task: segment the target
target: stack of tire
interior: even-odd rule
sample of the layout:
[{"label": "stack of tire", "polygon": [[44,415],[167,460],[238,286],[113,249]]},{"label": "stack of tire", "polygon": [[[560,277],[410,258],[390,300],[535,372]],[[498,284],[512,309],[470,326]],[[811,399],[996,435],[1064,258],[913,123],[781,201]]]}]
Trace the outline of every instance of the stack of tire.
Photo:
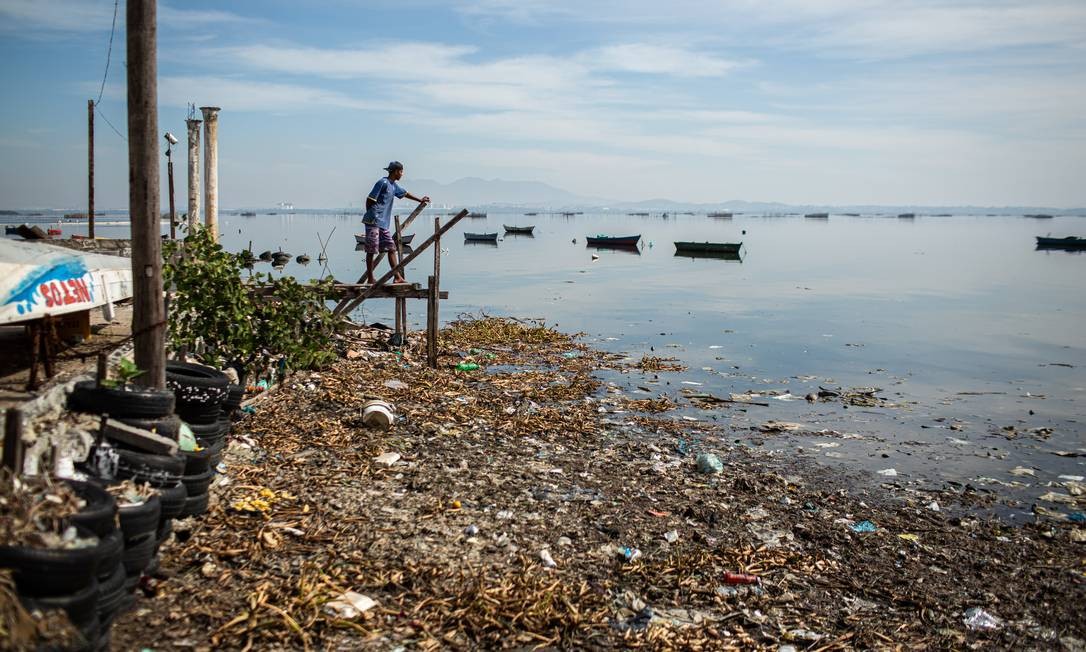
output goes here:
[{"label": "stack of tire", "polygon": [[166,386],[175,394],[177,415],[190,427],[201,449],[195,452],[184,452],[184,472],[181,480],[187,492],[180,516],[192,516],[204,513],[208,506],[208,490],[221,460],[231,426],[230,416],[241,402],[242,388],[231,383],[224,373],[214,368],[194,363],[169,361],[166,370]]},{"label": "stack of tire", "polygon": [[[143,574],[157,565],[157,551],[171,532],[170,519],[179,517],[184,506],[187,493],[182,481],[186,461],[181,453],[165,454],[147,452],[118,441],[110,441],[118,457],[115,475],[102,480],[113,482],[129,479],[137,483],[147,483],[158,491],[157,495],[139,504],[119,506],[120,536],[123,546],[124,586],[130,593],[137,587]],[[172,391],[145,388],[119,389],[99,387],[92,381],[77,383],[69,396],[68,407],[78,411],[103,414],[127,424],[147,430],[154,430],[161,436],[176,440],[181,426],[180,418],[173,413],[175,401]]]},{"label": "stack of tire", "polygon": [[78,513],[69,518],[67,525],[75,526],[80,537],[97,541],[93,546],[70,549],[50,549],[21,546],[0,546],[0,568],[12,569],[18,595],[25,609],[43,611],[62,609],[84,640],[75,649],[93,650],[108,649],[111,627],[116,616],[131,605],[133,598],[124,588],[126,574],[122,559],[124,551],[123,536],[117,525],[117,508],[114,499],[99,485],[67,480],[72,489],[87,503]]}]

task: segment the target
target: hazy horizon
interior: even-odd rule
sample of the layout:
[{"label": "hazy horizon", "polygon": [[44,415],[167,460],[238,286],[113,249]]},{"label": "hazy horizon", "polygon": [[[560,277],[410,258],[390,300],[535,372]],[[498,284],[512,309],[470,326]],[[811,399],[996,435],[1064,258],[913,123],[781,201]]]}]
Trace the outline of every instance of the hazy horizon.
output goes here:
[{"label": "hazy horizon", "polygon": [[[971,0],[859,0],[702,3],[684,0],[665,6],[648,0],[606,0],[590,7],[564,0],[457,0],[447,3],[432,0],[228,3],[197,0],[159,3],[159,128],[182,139],[174,155],[178,205],[184,204],[187,105],[220,105],[220,206],[243,207],[286,201],[315,208],[357,205],[391,158],[405,162],[407,187],[416,179],[449,185],[465,177],[535,180],[580,197],[630,203],[660,197],[696,204],[765,200],[800,206],[1010,206],[1072,208],[1086,205],[1086,189],[1075,170],[1086,169],[1086,5],[1059,0],[975,2]],[[86,204],[87,100],[101,98],[95,118],[96,203],[102,207],[127,204],[127,142],[109,125],[126,132],[123,4],[103,86],[114,5],[110,0],[0,0],[2,79],[20,98],[0,107],[0,206],[80,206]]]}]

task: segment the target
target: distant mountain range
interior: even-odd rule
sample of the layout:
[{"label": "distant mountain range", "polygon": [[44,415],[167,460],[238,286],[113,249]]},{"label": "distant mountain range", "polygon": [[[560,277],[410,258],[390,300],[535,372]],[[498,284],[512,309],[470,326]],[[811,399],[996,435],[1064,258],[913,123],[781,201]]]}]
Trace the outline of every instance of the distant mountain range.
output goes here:
[{"label": "distant mountain range", "polygon": [[1086,208],[1061,209],[1039,206],[1008,206],[998,207],[976,206],[868,205],[787,204],[778,202],[759,202],[740,200],[725,200],[713,203],[698,203],[659,198],[632,202],[582,196],[538,181],[514,181],[466,177],[447,184],[427,179],[406,180],[404,184],[414,195],[429,195],[438,206],[478,208],[542,208],[559,209],[574,208],[619,210],[694,211],[700,212],[725,210],[734,212],[767,214],[821,212],[843,213],[852,212],[866,214],[877,213],[972,214],[1015,215],[1040,213],[1058,215],[1086,215]]}]

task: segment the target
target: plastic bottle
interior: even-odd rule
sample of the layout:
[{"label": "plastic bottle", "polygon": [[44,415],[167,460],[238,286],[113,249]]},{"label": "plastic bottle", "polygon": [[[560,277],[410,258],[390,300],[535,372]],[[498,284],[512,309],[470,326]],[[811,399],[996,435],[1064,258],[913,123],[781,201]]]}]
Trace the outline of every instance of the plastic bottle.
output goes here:
[{"label": "plastic bottle", "polygon": [[757,576],[746,574],[726,572],[726,571],[723,578],[725,584],[736,585],[751,585],[760,584],[760,580]]},{"label": "plastic bottle", "polygon": [[461,371],[472,371],[477,370],[480,368],[478,364],[474,363],[469,363],[463,362],[456,365],[456,370]]}]

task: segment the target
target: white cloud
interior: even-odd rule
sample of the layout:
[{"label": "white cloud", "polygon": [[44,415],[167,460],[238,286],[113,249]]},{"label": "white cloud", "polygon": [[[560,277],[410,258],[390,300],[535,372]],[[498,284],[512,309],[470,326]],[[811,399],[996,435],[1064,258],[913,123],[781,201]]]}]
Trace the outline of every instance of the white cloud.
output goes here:
[{"label": "white cloud", "polygon": [[332,107],[365,110],[394,110],[393,104],[355,98],[344,94],[310,86],[208,76],[164,76],[159,79],[159,104],[163,106],[184,107],[193,102],[198,106],[205,102],[211,102],[226,109],[240,111],[273,112]]},{"label": "white cloud", "polygon": [[632,43],[607,46],[584,54],[582,58],[586,65],[599,70],[668,75],[679,77],[718,77],[726,74],[742,64],[736,62],[682,48],[639,43]]},{"label": "white cloud", "polygon": [[[50,32],[92,32],[111,29],[115,4],[107,1],[73,0],[0,0],[0,23],[5,31],[16,32],[25,35],[27,30],[42,30]],[[254,19],[246,18],[233,13],[217,10],[200,11],[196,10],[176,9],[159,2],[157,16],[160,30],[177,27],[188,27],[211,24],[254,22]],[[118,31],[123,31],[125,24],[125,7],[122,1],[118,9],[117,22]]]}]

